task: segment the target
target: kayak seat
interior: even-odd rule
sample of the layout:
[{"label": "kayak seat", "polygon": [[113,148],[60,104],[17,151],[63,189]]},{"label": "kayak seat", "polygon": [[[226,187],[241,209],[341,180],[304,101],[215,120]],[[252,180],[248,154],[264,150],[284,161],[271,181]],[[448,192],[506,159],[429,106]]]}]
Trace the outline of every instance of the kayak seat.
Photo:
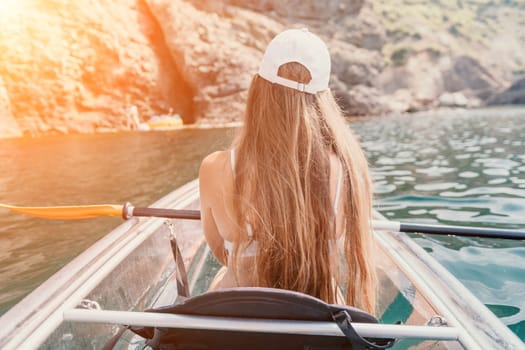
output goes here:
[{"label": "kayak seat", "polygon": [[148,312],[166,313],[183,315],[229,317],[252,319],[335,322],[342,331],[340,336],[318,334],[314,328],[311,334],[295,334],[278,332],[280,330],[259,332],[242,330],[236,331],[170,328],[141,328],[131,327],[132,331],[146,338],[150,338],[147,344],[154,349],[252,349],[343,350],[385,349],[393,345],[394,339],[365,339],[359,336],[352,327],[351,322],[368,323],[378,323],[378,319],[366,312],[354,307],[328,304],[317,298],[302,293],[272,288],[244,287],[211,291],[188,299],[176,305],[146,310]]}]

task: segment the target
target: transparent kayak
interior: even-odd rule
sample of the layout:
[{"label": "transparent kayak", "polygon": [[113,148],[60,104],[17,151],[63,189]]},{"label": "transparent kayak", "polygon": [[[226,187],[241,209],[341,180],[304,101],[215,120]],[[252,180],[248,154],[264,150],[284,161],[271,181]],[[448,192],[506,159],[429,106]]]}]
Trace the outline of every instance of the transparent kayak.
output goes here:
[{"label": "transparent kayak", "polygon": [[[177,289],[176,266],[169,239],[174,233],[188,274],[189,288],[192,296],[204,293],[219,268],[204,240],[200,221],[153,218],[133,218],[126,221],[77,257],[7,312],[0,319],[0,349],[102,349],[117,333],[122,334],[115,343],[115,349],[143,349],[145,344],[144,339],[131,332],[122,332],[122,324],[142,323],[142,310],[177,303]],[[379,246],[377,259],[380,283],[378,317],[381,324],[371,330],[363,328],[359,331],[401,334],[393,349],[525,349],[524,343],[513,333],[454,277],[404,233],[383,231],[375,233]],[[196,180],[174,191],[155,203],[153,207],[185,209],[199,209],[198,184]],[[200,325],[208,320],[190,317],[183,320]],[[305,331],[318,332],[324,325],[310,324]],[[111,319],[83,318],[86,313],[90,315],[103,315]],[[228,327],[220,322],[210,323],[209,327]],[[253,327],[264,327],[269,325],[253,323]],[[294,327],[294,324],[283,324],[278,327]],[[400,321],[404,326],[394,326]],[[147,322],[161,322],[155,319]]]}]

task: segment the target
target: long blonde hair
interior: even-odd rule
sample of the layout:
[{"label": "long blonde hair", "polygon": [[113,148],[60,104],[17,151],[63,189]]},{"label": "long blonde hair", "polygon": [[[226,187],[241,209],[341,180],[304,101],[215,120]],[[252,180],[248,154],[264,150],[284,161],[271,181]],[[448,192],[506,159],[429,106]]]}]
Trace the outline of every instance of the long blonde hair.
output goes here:
[{"label": "long blonde hair", "polygon": [[[234,206],[239,229],[232,257],[238,267],[242,249],[252,239],[257,242],[254,277],[256,286],[289,289],[309,294],[331,303],[337,303],[337,285],[347,286],[346,303],[374,313],[376,284],[370,223],[371,215],[371,187],[367,162],[358,141],[343,118],[342,113],[329,90],[315,94],[309,94],[268,82],[256,74],[249,89],[244,126],[234,144],[237,156],[235,164],[235,184],[236,198]],[[342,240],[344,256],[342,260],[336,248],[336,219],[330,193],[330,154],[335,154],[344,169],[342,193],[345,221]],[[284,77],[306,83],[311,79],[308,70],[298,63],[292,62],[280,67],[279,74]],[[251,226],[254,235],[251,239],[246,232],[246,223]]]}]

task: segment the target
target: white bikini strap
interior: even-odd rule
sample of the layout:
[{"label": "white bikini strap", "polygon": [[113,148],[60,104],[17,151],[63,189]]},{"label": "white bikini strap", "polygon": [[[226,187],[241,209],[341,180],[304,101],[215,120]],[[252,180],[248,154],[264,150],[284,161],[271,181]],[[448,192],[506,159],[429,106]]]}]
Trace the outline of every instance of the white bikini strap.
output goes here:
[{"label": "white bikini strap", "polygon": [[334,204],[334,211],[337,216],[338,207],[341,191],[343,179],[343,167],[341,163],[339,163],[339,171],[338,180],[337,184],[335,197]]},{"label": "white bikini strap", "polygon": [[235,153],[234,149],[231,149],[230,154],[230,160],[233,173],[235,173]]},{"label": "white bikini strap", "polygon": [[[252,241],[248,243],[248,244],[242,252],[241,255],[243,257],[253,257],[257,255],[257,243],[256,241]],[[225,248],[228,252],[228,254],[230,257],[233,253],[234,245],[232,242],[225,240],[224,243]]]}]

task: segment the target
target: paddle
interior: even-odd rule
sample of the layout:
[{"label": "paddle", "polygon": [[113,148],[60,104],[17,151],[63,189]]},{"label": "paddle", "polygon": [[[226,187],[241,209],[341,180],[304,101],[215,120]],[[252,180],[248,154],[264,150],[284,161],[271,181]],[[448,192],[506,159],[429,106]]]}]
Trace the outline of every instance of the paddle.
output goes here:
[{"label": "paddle", "polygon": [[0,207],[16,212],[36,217],[50,219],[70,220],[94,218],[100,216],[109,216],[122,217],[126,219],[133,217],[157,217],[200,220],[200,212],[195,210],[182,210],[155,208],[146,208],[134,207],[129,203],[122,205],[114,205],[110,204],[96,205],[68,206],[38,207],[30,207],[14,206],[0,203]]},{"label": "paddle", "polygon": [[373,220],[373,226],[375,230],[385,230],[397,232],[414,233],[420,233],[444,235],[452,235],[470,237],[492,238],[496,238],[518,240],[525,240],[525,231],[505,229],[489,228],[443,225],[418,224],[412,223],[404,223],[393,221],[385,221]]},{"label": "paddle", "polygon": [[[24,207],[8,205],[0,203],[0,206],[13,211],[37,217],[51,219],[82,219],[91,218],[99,216],[120,216],[127,220],[133,217],[157,217],[181,219],[200,220],[200,212],[197,210],[183,210],[156,208],[148,208],[134,207],[129,203],[122,205],[97,205],[75,206],[41,207]],[[525,231],[515,230],[443,225],[415,224],[392,221],[373,220],[372,224],[375,230],[384,230],[409,233],[421,233],[445,235],[453,235],[470,237],[497,238],[517,240],[525,240]]]}]

